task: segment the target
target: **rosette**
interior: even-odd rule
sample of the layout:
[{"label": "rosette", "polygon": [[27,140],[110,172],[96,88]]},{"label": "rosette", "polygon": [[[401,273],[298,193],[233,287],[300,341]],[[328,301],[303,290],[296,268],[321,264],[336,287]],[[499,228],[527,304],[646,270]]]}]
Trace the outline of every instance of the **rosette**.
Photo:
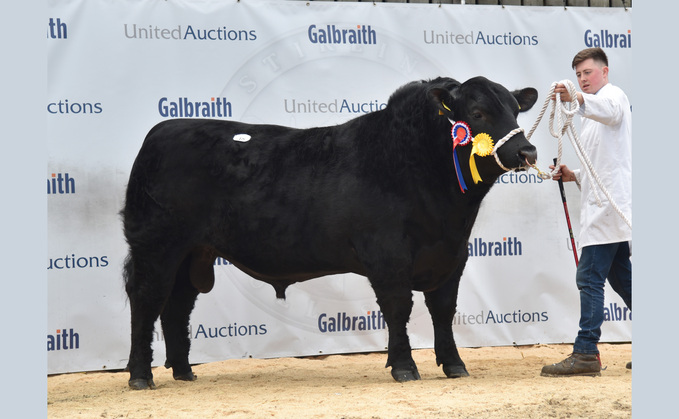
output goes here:
[{"label": "rosette", "polygon": [[472,140],[471,131],[470,127],[464,122],[460,121],[461,122],[457,122],[452,126],[451,133],[453,140],[454,147],[458,145],[463,146],[467,145]]},{"label": "rosette", "polygon": [[475,163],[474,154],[478,155],[482,158],[491,154],[494,146],[492,138],[488,134],[484,133],[480,133],[474,137],[472,141],[473,145],[469,163],[471,173],[475,184],[482,180]]},{"label": "rosette", "polygon": [[453,124],[451,131],[451,136],[453,140],[453,146],[454,164],[460,188],[463,193],[467,190],[467,188],[462,175],[456,150],[456,146],[463,146],[467,145],[472,141],[471,130],[469,126],[464,122],[460,121]]},{"label": "rosette", "polygon": [[488,134],[484,133],[480,133],[474,137],[473,142],[473,146],[472,153],[478,154],[481,158],[487,156],[491,154],[494,146],[492,138]]}]

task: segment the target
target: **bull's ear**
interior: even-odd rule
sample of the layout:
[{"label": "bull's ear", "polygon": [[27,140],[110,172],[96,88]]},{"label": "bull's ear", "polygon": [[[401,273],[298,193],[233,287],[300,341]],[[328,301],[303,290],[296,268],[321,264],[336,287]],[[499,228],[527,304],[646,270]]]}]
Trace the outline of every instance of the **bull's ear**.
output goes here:
[{"label": "bull's ear", "polygon": [[520,90],[516,90],[512,92],[512,94],[518,102],[520,107],[520,112],[524,112],[529,110],[534,105],[538,98],[538,93],[536,89],[529,87]]},{"label": "bull's ear", "polygon": [[451,105],[453,101],[449,91],[443,88],[436,87],[429,89],[428,94],[429,99],[433,102],[436,108],[438,109],[439,115],[444,115],[449,119],[453,119],[453,111]]}]

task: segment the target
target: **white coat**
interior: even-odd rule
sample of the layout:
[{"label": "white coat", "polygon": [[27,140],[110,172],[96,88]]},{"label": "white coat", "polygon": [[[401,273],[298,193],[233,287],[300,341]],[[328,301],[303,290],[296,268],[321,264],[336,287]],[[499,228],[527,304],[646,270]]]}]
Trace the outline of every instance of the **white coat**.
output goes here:
[{"label": "white coat", "polygon": [[[631,222],[632,218],[632,129],[631,107],[628,98],[620,88],[608,83],[595,94],[581,93],[584,101],[578,111],[582,117],[580,135],[581,144],[595,171],[617,205]],[[579,243],[580,248],[591,245],[630,241],[632,237],[631,229],[615,210],[604,194],[599,190],[595,180],[590,178],[584,169],[574,171],[581,188],[580,232]],[[602,207],[598,206],[593,190],[595,187],[602,202]]]}]

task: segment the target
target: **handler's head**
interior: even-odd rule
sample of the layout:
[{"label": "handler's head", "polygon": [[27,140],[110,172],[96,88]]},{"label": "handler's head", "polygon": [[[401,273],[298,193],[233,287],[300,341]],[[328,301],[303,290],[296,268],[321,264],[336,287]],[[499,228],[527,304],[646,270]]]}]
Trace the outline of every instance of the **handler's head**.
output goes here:
[{"label": "handler's head", "polygon": [[608,60],[604,51],[600,48],[590,48],[580,51],[574,58],[572,64],[573,69],[575,69],[577,79],[581,89],[584,93],[595,94],[604,86],[608,83]]},{"label": "handler's head", "polygon": [[607,56],[603,50],[598,47],[590,48],[584,49],[577,53],[573,59],[572,64],[572,68],[576,69],[577,65],[590,58],[602,66],[608,66],[608,61]]}]

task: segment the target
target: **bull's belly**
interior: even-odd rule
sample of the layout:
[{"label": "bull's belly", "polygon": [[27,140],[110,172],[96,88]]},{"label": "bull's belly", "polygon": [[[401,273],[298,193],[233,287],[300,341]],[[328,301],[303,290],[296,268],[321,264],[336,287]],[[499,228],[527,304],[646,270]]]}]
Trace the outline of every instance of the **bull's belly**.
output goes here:
[{"label": "bull's belly", "polygon": [[281,281],[293,283],[300,282],[329,275],[353,272],[359,274],[364,274],[358,261],[341,255],[337,252],[320,256],[309,249],[301,249],[295,250],[288,248],[280,248],[276,250],[267,250],[262,247],[249,252],[237,251],[222,256],[243,272],[256,279],[267,282],[276,281]]},{"label": "bull's belly", "polygon": [[311,263],[303,263],[297,260],[295,263],[285,262],[287,263],[277,262],[275,258],[264,260],[250,260],[245,263],[234,257],[231,262],[239,269],[253,278],[272,285],[276,293],[277,298],[285,298],[285,292],[288,286],[292,284],[330,275],[351,272],[347,269],[333,268],[331,264]]},{"label": "bull's belly", "polygon": [[281,269],[271,270],[267,270],[260,267],[256,267],[252,268],[234,261],[233,263],[237,268],[255,279],[269,283],[278,282],[276,281],[291,283],[303,282],[309,280],[323,277],[329,275],[346,273],[349,271],[343,270],[313,269],[283,270]]}]

